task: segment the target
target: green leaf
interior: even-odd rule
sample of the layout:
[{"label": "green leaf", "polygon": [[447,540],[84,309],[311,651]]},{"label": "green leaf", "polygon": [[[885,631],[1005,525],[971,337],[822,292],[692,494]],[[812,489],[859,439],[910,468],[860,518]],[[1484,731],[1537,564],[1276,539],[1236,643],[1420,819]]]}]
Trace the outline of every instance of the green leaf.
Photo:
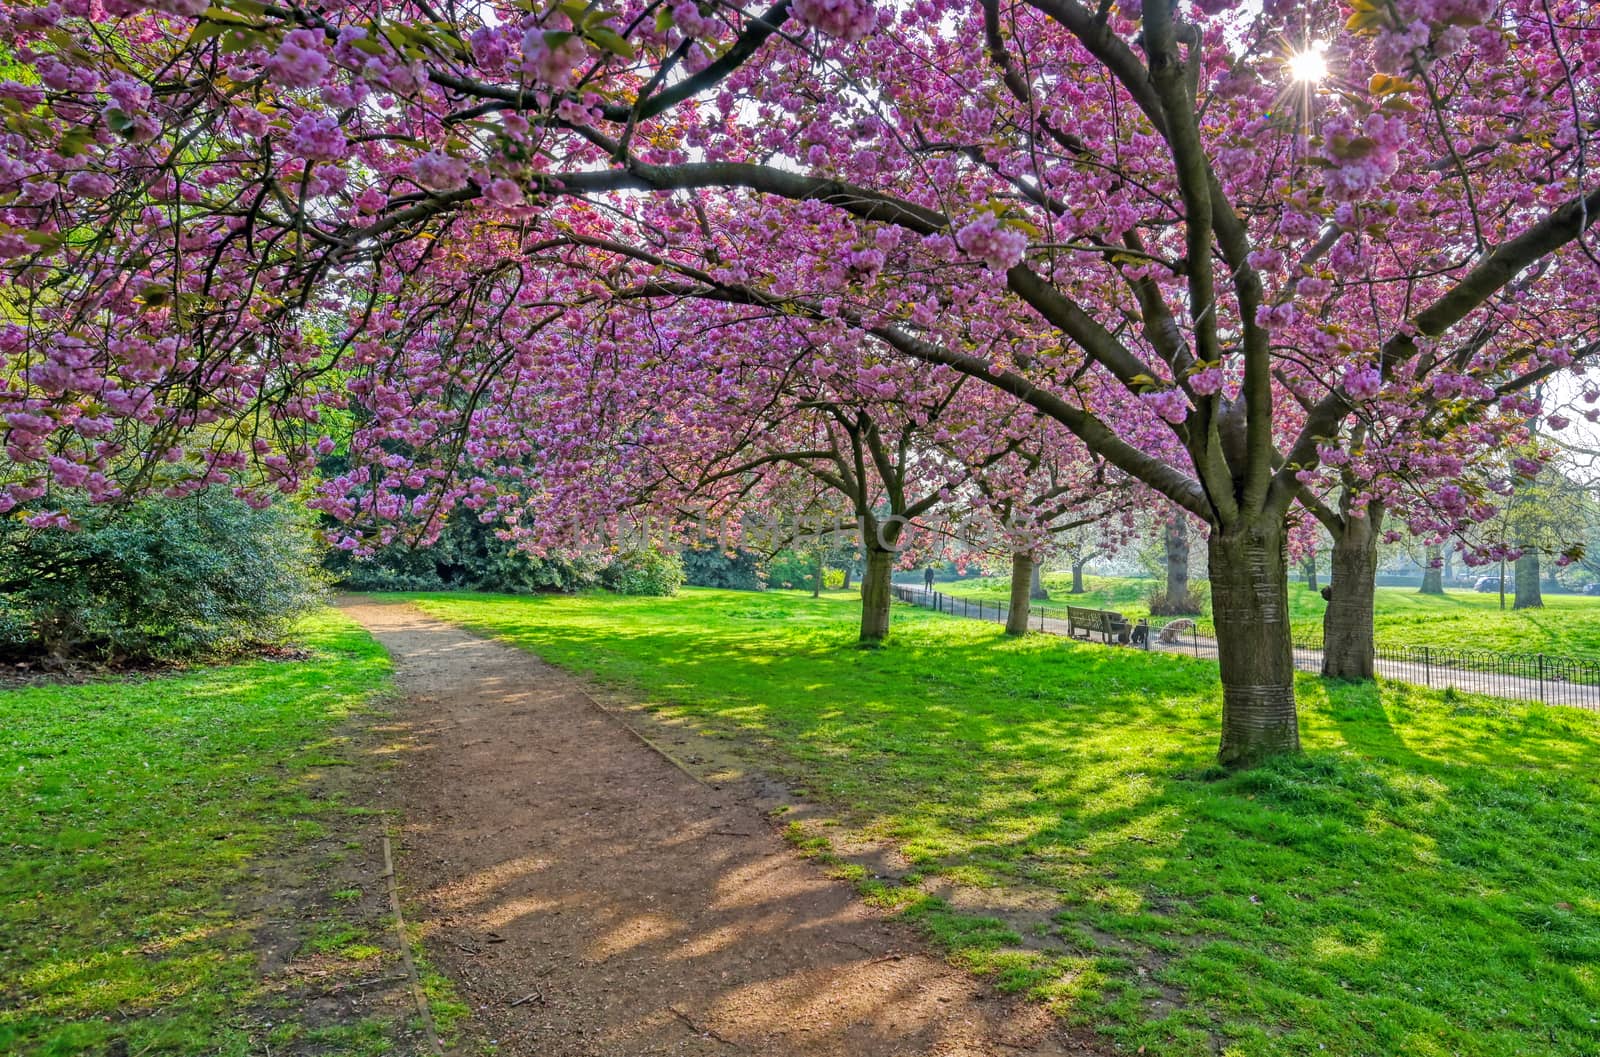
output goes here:
[{"label": "green leaf", "polygon": [[232,29],[223,39],[219,50],[225,54],[246,51],[265,41],[265,34],[254,30]]},{"label": "green leaf", "polygon": [[204,20],[196,25],[189,38],[188,44],[192,46],[200,44],[217,37],[221,36],[236,24],[231,22]]},{"label": "green leaf", "polygon": [[133,127],[133,119],[119,108],[109,107],[104,112],[106,123],[109,130],[118,135],[127,135]]},{"label": "green leaf", "polygon": [[63,135],[57,146],[57,152],[67,157],[75,157],[82,153],[87,145],[93,141],[93,134],[91,130],[85,127],[79,126],[70,130]]},{"label": "green leaf", "polygon": [[266,15],[268,9],[266,4],[260,0],[218,0],[217,4],[206,12],[205,18],[217,11],[239,13],[258,17]]},{"label": "green leaf", "polygon": [[603,50],[626,59],[632,60],[636,54],[634,47],[622,36],[607,26],[596,26],[588,29],[586,33],[587,38]]}]

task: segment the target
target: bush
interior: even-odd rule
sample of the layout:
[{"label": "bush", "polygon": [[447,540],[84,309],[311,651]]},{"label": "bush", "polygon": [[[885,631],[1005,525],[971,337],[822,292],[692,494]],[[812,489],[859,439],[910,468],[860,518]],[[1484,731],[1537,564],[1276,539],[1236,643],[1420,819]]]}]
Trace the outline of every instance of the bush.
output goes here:
[{"label": "bush", "polygon": [[477,590],[516,594],[574,591],[595,585],[600,566],[596,561],[532,557],[511,542],[500,539],[495,526],[485,524],[464,511],[449,520],[436,544],[419,548],[399,543],[385,547],[369,558],[357,559],[342,551],[329,552],[323,562],[339,585],[361,591]]},{"label": "bush", "polygon": [[694,586],[738,590],[763,590],[761,562],[757,556],[741,549],[728,554],[717,548],[688,548],[679,554],[684,568],[685,583]]},{"label": "bush", "polygon": [[845,583],[845,571],[841,569],[829,568],[824,571],[823,581],[825,589],[838,590],[843,588]]},{"label": "bush", "polygon": [[1153,616],[1196,616],[1205,614],[1209,609],[1209,581],[1193,581],[1191,585],[1187,597],[1179,600],[1170,599],[1163,584],[1151,589],[1147,597],[1147,601],[1150,612]]},{"label": "bush", "polygon": [[0,528],[0,656],[59,664],[75,661],[118,663],[174,660],[230,651],[278,640],[293,620],[315,604],[321,587],[309,531],[297,513],[278,505],[258,512],[225,492],[215,490],[192,498],[148,500],[117,507],[83,505],[69,509],[80,528],[73,531],[29,529],[15,521]]},{"label": "bush", "polygon": [[810,589],[815,574],[816,560],[813,554],[797,550],[785,549],[773,555],[767,566],[767,582],[772,587],[788,589]]},{"label": "bush", "polygon": [[650,548],[619,557],[604,569],[600,577],[602,586],[617,593],[627,595],[662,596],[675,595],[684,582],[684,565],[677,554]]}]

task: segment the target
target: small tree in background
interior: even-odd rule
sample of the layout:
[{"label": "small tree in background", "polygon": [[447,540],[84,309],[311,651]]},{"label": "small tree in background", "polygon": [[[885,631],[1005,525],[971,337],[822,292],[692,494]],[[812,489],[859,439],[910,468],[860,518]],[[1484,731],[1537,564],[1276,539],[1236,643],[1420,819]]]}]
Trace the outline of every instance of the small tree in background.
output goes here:
[{"label": "small tree in background", "polygon": [[648,596],[674,596],[685,581],[683,565],[677,554],[654,547],[648,547],[618,557],[602,571],[600,578],[602,586],[618,594]]}]

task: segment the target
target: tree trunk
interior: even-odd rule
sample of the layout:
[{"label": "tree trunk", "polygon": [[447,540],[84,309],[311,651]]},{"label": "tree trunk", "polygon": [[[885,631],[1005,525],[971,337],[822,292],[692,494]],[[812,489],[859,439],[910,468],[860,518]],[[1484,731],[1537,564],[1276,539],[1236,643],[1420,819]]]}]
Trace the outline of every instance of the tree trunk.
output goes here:
[{"label": "tree trunk", "polygon": [[1330,585],[1331,596],[1324,614],[1324,653],[1322,674],[1327,677],[1355,680],[1372,679],[1374,672],[1374,613],[1377,543],[1382,517],[1381,508],[1370,508],[1367,517],[1356,517],[1346,512],[1342,529],[1333,533]]},{"label": "tree trunk", "polygon": [[894,552],[869,546],[866,555],[866,563],[861,582],[862,612],[859,642],[863,645],[874,646],[882,643],[888,637],[890,622],[891,586]]},{"label": "tree trunk", "polygon": [[1431,544],[1426,547],[1422,584],[1419,590],[1420,594],[1440,596],[1444,594],[1441,547],[1436,544]]},{"label": "tree trunk", "polygon": [[1031,589],[1038,566],[1030,554],[1015,552],[1012,556],[1012,564],[1010,597],[1006,623],[1006,633],[1015,637],[1027,634]]},{"label": "tree trunk", "polygon": [[1318,577],[1317,557],[1314,551],[1302,561],[1302,571],[1307,589],[1314,593],[1319,592],[1320,588]]},{"label": "tree trunk", "polygon": [[1038,561],[1031,561],[1032,570],[1029,596],[1031,600],[1048,600],[1050,596],[1047,590],[1043,585],[1041,576],[1042,562]]},{"label": "tree trunk", "polygon": [[1543,608],[1541,587],[1540,560],[1539,551],[1531,548],[1522,553],[1514,562],[1514,609]]},{"label": "tree trunk", "polygon": [[843,568],[843,590],[849,590],[852,585],[852,576],[854,569],[854,560],[849,560],[844,563]]},{"label": "tree trunk", "polygon": [[1071,594],[1081,594],[1085,593],[1083,574],[1083,570],[1086,563],[1074,561],[1071,566],[1072,576],[1072,581]]},{"label": "tree trunk", "polygon": [[1175,515],[1165,524],[1164,541],[1166,576],[1165,598],[1156,608],[1157,615],[1196,615],[1200,612],[1190,596],[1190,543],[1187,519],[1181,515]]},{"label": "tree trunk", "polygon": [[1294,675],[1288,606],[1288,560],[1283,527],[1257,524],[1228,535],[1214,529],[1207,541],[1213,612],[1216,627],[1223,696],[1223,727],[1219,761],[1226,767],[1246,767],[1276,755],[1300,751],[1293,681]]},{"label": "tree trunk", "polygon": [[815,554],[813,577],[812,598],[819,598],[824,584],[825,570],[824,556],[820,550]]}]

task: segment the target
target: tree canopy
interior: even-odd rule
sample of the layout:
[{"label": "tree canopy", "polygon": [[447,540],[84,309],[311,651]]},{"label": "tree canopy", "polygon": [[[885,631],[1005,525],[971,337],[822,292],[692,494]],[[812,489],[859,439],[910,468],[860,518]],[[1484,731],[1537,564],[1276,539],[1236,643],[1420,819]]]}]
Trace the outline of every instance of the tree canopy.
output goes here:
[{"label": "tree canopy", "polygon": [[[1482,456],[1523,444],[1536,383],[1591,361],[1600,345],[1600,271],[1591,230],[1599,214],[1600,12],[1581,0],[1216,0],[1082,4],[1076,0],[783,0],[765,9],[713,0],[533,3],[28,0],[1,14],[13,61],[0,89],[0,266],[6,278],[0,395],[7,453],[0,505],[45,525],[61,519],[60,488],[103,499],[150,490],[299,488],[336,439],[330,418],[353,423],[348,472],[322,486],[320,505],[358,533],[467,508],[512,521],[554,497],[612,497],[555,506],[599,524],[641,481],[574,453],[600,436],[630,453],[670,436],[678,479],[728,438],[687,399],[642,413],[640,396],[728,388],[723,407],[788,423],[817,396],[788,384],[798,353],[811,380],[845,360],[850,385],[903,408],[963,377],[1055,424],[1072,458],[1108,466],[1206,524],[1225,690],[1223,759],[1242,762],[1297,744],[1285,606],[1285,548],[1297,505],[1333,527],[1400,505],[1415,530],[1443,533],[1493,514],[1493,493],[1463,498],[1451,477]],[[994,438],[975,435],[949,461],[973,473]]]}]

